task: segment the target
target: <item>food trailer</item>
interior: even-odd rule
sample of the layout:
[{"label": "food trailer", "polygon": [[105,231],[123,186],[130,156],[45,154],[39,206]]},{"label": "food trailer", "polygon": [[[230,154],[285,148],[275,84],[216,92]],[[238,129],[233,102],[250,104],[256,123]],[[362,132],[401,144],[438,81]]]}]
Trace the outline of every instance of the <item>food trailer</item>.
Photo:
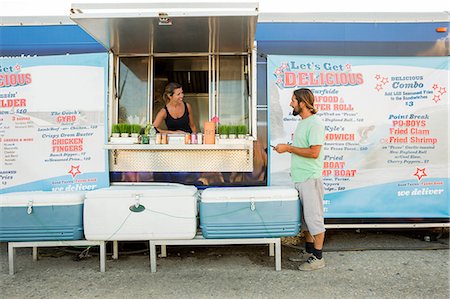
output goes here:
[{"label": "food trailer", "polygon": [[[20,52],[11,48],[2,50],[2,72],[12,79],[14,74],[24,73],[24,84],[9,84],[2,94],[2,154],[4,158],[2,173],[2,193],[28,190],[87,191],[108,186],[112,183],[169,182],[193,185],[200,189],[222,186],[235,187],[289,185],[289,156],[275,154],[268,145],[290,142],[297,121],[290,113],[289,102],[293,89],[304,87],[313,88],[319,113],[327,127],[324,167],[326,222],[329,227],[357,227],[448,226],[449,215],[449,102],[449,18],[447,13],[321,14],[304,13],[286,14],[260,14],[256,2],[243,3],[137,4],[73,4],[67,24],[23,26],[11,21],[3,30],[27,31],[40,26],[42,36],[58,28],[64,32],[75,31],[82,36],[77,43],[60,51],[46,49],[34,57],[32,49]],[[214,122],[216,136],[213,143],[186,143],[178,136],[168,136],[167,144],[143,144],[136,139],[111,137],[113,126],[119,124],[138,124],[143,128],[152,123],[156,114],[164,105],[161,94],[168,82],[179,82],[183,87],[186,101],[192,106],[198,130],[206,135],[205,124]],[[54,105],[55,100],[48,92],[24,91],[27,86],[44,82],[32,69],[37,65],[47,69],[59,65],[52,93],[58,95],[60,104]],[[221,138],[219,128],[243,127],[244,138]],[[31,103],[32,96],[45,102],[46,108]],[[42,178],[42,168],[55,169]],[[28,127],[36,132],[31,136],[23,131]],[[35,156],[25,155],[39,148]],[[60,32],[56,40],[66,34]],[[67,65],[78,66],[77,71]],[[11,127],[18,137],[12,136]]]}]

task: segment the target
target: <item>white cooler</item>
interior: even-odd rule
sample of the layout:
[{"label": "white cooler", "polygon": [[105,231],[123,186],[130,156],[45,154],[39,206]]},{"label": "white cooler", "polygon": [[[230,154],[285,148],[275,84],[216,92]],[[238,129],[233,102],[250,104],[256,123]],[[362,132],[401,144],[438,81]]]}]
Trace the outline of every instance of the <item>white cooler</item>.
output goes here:
[{"label": "white cooler", "polygon": [[84,231],[86,240],[114,240],[121,241],[167,239],[191,239],[195,237],[197,225],[197,189],[193,186],[187,186],[180,184],[155,183],[146,185],[119,185],[87,192],[84,207]]}]

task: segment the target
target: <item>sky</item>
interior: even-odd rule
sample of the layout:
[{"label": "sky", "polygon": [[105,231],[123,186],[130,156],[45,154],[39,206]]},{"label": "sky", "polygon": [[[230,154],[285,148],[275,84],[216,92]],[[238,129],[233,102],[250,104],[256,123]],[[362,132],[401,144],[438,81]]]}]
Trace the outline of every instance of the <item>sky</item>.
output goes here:
[{"label": "sky", "polygon": [[[263,0],[259,0],[259,11],[263,13],[272,12],[435,12],[450,11],[450,0],[407,1],[405,0],[376,0],[372,1],[356,0]],[[135,0],[131,1],[121,0],[21,0],[0,0],[0,16],[63,16],[68,15],[72,3],[98,3],[105,2],[110,3],[119,2],[123,3],[130,2],[136,3],[141,2],[158,2],[156,1],[149,1]],[[196,0],[195,2],[246,2],[247,1],[225,0]],[[191,0],[173,0],[170,2],[194,2]],[[255,2],[255,0],[249,0],[248,1]],[[163,2],[163,0],[158,1]]]}]

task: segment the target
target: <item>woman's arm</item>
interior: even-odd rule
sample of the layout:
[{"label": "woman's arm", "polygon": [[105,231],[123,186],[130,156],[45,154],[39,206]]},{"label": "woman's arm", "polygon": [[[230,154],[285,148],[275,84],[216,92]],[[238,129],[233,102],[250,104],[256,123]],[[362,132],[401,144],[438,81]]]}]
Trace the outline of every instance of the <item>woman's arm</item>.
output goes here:
[{"label": "woman's arm", "polygon": [[191,105],[188,103],[187,102],[187,106],[189,114],[189,124],[191,129],[193,133],[197,133],[196,124],[195,126],[194,117],[192,111]]},{"label": "woman's arm", "polygon": [[167,115],[166,116],[166,111],[163,107],[157,114],[153,123],[153,126],[161,133],[168,133],[169,131],[161,129],[160,127],[162,123],[165,119]]},{"label": "woman's arm", "polygon": [[[168,134],[173,133],[182,134],[186,132],[180,130],[174,131],[161,129],[160,127],[163,122],[166,118],[167,117],[167,113],[165,109],[163,107],[158,113],[154,120],[153,125],[160,133],[166,133]],[[195,128],[195,125],[194,126]]]}]

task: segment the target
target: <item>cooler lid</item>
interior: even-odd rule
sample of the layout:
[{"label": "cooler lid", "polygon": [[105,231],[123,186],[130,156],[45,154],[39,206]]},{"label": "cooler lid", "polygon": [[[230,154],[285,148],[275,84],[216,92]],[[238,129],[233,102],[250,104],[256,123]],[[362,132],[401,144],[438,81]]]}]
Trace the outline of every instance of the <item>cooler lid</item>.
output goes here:
[{"label": "cooler lid", "polygon": [[29,205],[36,206],[49,206],[66,205],[70,205],[83,204],[85,197],[85,193],[80,192],[46,191],[30,191],[28,192],[18,192],[3,194],[1,194],[0,199],[0,207],[20,207]]},{"label": "cooler lid", "polygon": [[159,197],[192,197],[196,195],[197,190],[195,186],[189,186],[180,184],[170,183],[152,183],[150,184],[143,184],[135,185],[131,184],[123,185],[114,185],[110,187],[94,190],[86,193],[86,198],[128,198],[137,196],[142,197],[148,197],[152,198]]},{"label": "cooler lid", "polygon": [[256,201],[293,201],[298,200],[298,194],[297,190],[291,187],[275,186],[264,186],[262,187],[231,187],[209,188],[203,191],[201,195],[201,202],[205,203],[212,202],[248,202],[253,200]]},{"label": "cooler lid", "polygon": [[143,54],[166,53],[208,53],[231,52],[249,52],[253,46],[258,12],[258,2],[244,2],[240,3],[214,2],[209,3],[203,2],[184,3],[174,2],[156,2],[151,3],[100,3],[72,4],[70,18],[100,43],[115,54]]}]

